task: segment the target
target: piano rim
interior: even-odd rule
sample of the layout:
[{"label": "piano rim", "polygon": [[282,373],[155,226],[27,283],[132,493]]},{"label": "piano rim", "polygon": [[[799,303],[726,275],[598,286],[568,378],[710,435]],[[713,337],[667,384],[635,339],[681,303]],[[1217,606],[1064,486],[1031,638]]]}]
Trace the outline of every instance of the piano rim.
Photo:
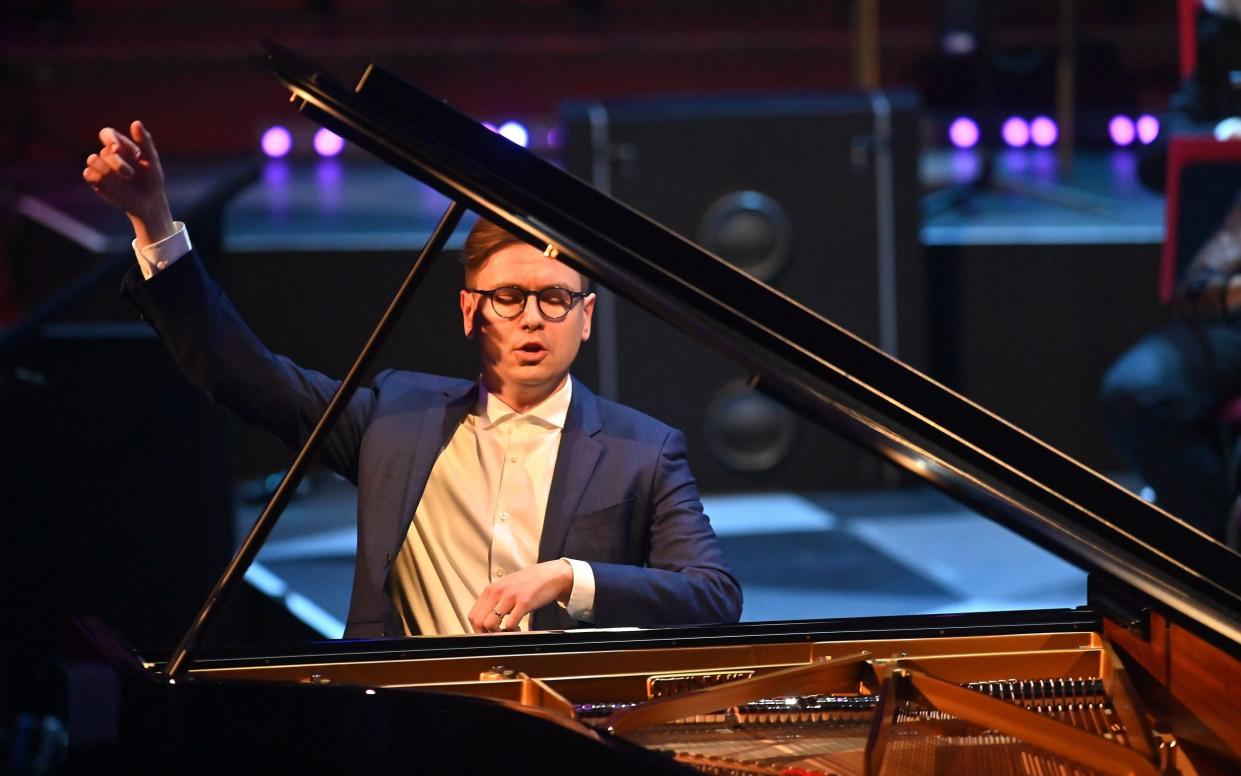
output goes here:
[{"label": "piano rim", "polygon": [[[916,639],[1077,632],[1103,633],[1103,615],[1085,605],[1072,609],[1052,609],[797,620],[650,629],[585,629],[520,633],[348,640],[328,640],[282,644],[224,646],[206,649],[196,660],[188,673],[202,675],[214,671],[255,665],[271,666],[377,660],[428,660],[491,655],[495,656],[632,649],[646,650],[722,646],[742,646],[769,643],[808,643],[820,641],[856,641],[866,639]],[[169,656],[166,650],[132,650],[145,669],[161,673]]]}]

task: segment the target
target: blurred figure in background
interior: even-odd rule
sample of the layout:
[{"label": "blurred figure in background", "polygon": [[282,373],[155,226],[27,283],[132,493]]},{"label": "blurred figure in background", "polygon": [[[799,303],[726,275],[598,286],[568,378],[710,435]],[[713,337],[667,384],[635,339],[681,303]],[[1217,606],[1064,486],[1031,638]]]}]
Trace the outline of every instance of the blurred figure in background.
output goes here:
[{"label": "blurred figure in background", "polygon": [[[1141,339],[1112,365],[1103,381],[1101,401],[1105,426],[1118,451],[1154,492],[1157,504],[1209,534],[1236,547],[1240,511],[1235,503],[1237,483],[1232,435],[1219,416],[1224,405],[1241,395],[1241,201],[1237,201],[1213,234],[1205,235],[1179,281],[1173,305],[1177,318]],[[1160,191],[1166,184],[1167,137],[1182,133],[1213,134],[1218,140],[1241,140],[1241,0],[1205,0],[1197,18],[1197,67],[1170,100],[1160,140],[1142,159],[1142,181]],[[1186,200],[1181,208],[1203,204]]]},{"label": "blurred figure in background", "polygon": [[1222,224],[1195,255],[1179,284],[1174,302],[1177,318],[1141,339],[1113,364],[1103,380],[1102,399],[1104,423],[1119,452],[1153,490],[1157,504],[1216,538],[1236,542],[1235,480],[1233,446],[1228,429],[1219,416],[1223,405],[1241,395],[1241,240],[1241,205],[1235,203]]}]

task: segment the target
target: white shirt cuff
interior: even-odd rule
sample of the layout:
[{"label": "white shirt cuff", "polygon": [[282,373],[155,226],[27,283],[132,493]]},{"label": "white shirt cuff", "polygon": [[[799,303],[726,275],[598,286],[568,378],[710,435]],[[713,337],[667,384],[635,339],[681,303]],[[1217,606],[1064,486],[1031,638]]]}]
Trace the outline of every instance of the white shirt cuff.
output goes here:
[{"label": "white shirt cuff", "polygon": [[187,254],[192,248],[188,232],[183,222],[174,221],[174,233],[141,249],[138,248],[136,238],[131,244],[138,262],[139,267],[145,279],[149,279],[172,263]]},{"label": "white shirt cuff", "polygon": [[586,562],[568,558],[561,558],[569,563],[573,571],[573,582],[569,600],[566,609],[569,616],[578,621],[587,622],[594,622],[595,580],[591,566]]}]

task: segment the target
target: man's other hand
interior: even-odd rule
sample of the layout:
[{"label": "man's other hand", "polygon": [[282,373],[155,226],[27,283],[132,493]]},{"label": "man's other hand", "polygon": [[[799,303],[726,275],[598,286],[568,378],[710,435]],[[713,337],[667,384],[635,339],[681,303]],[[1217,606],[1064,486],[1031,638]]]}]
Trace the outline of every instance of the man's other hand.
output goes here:
[{"label": "man's other hand", "polygon": [[573,580],[572,566],[562,558],[537,564],[501,578],[485,587],[469,613],[468,618],[474,631],[479,633],[517,630],[523,617],[535,610],[555,601],[567,603],[572,590]]},{"label": "man's other hand", "polygon": [[129,126],[129,136],[111,127],[103,128],[99,134],[101,149],[87,158],[83,178],[105,201],[124,210],[133,224],[140,249],[173,233],[173,224],[166,196],[164,176],[153,138],[140,121],[135,121]]}]

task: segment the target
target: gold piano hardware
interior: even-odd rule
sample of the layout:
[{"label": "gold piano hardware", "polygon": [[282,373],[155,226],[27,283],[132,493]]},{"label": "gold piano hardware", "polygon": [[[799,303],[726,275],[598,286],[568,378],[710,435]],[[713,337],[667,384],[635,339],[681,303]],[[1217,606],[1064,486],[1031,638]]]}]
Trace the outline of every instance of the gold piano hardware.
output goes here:
[{"label": "gold piano hardware", "polygon": [[[870,653],[861,652],[835,661],[828,658],[819,659],[808,665],[790,668],[759,676],[688,693],[660,698],[643,705],[619,711],[607,720],[605,725],[608,730],[619,735],[646,727],[732,707],[770,697],[819,691],[824,686],[837,686],[852,679],[861,679],[858,668]],[[855,687],[862,682],[853,681]]]},{"label": "gold piano hardware", "polygon": [[652,676],[647,680],[647,698],[651,699],[703,689],[717,685],[749,678],[753,676],[753,670],[729,672],[704,672],[668,674]]},{"label": "gold piano hardware", "polygon": [[547,710],[563,717],[574,718],[574,705],[541,680],[530,676],[523,672],[501,666],[494,666],[480,673],[479,682],[517,682],[519,690],[516,700],[523,706]]},{"label": "gold piano hardware", "polygon": [[[665,752],[707,773],[763,774],[796,768],[807,774],[950,772],[949,763],[961,766],[957,772],[1151,773],[1189,771],[1176,738],[1156,736],[1145,722],[1149,715],[1115,652],[1101,635],[1087,632],[1052,633],[665,648],[609,652],[552,652],[505,655],[503,666],[492,657],[339,663],[331,667],[335,681],[373,686],[408,687],[511,701],[591,729],[606,729],[644,747]],[[727,676],[746,677],[708,688],[649,700],[648,691],[662,679],[673,683]],[[244,670],[248,678],[280,681],[291,666]],[[191,673],[217,679],[241,674],[239,668],[199,668]],[[299,676],[318,667],[301,665]]]},{"label": "gold piano hardware", "polygon": [[[984,751],[992,748],[1019,749],[1019,758],[1039,762],[1054,770],[1083,767],[1100,774],[1156,774],[1154,749],[1143,726],[1135,722],[1133,742],[1106,697],[1105,685],[1118,683],[1095,678],[977,681],[965,687],[901,665],[906,659],[870,661],[866,651],[834,661],[827,659],[618,710],[603,723],[614,734],[624,735],[679,720],[721,724],[735,729],[743,725],[737,707],[786,695],[790,706],[800,705],[799,697],[809,691],[849,693],[882,681],[863,752],[864,772],[882,774],[885,758],[904,764],[910,752],[925,747],[928,738],[909,735],[908,728],[932,726],[936,733],[931,752],[946,738],[967,750]],[[768,713],[762,734],[771,735],[773,718],[783,736],[806,741],[823,737],[816,720],[807,725],[800,714],[785,715]],[[842,762],[820,762],[813,758],[796,766],[804,770],[826,765],[831,773],[841,769]],[[1105,646],[1098,651],[1103,663],[1112,665],[1111,678],[1121,673]],[[715,752],[677,751],[680,756],[719,755]],[[839,738],[839,725],[829,728],[827,739]],[[738,760],[738,768],[768,763]],[[705,719],[703,715],[728,710],[717,719]],[[724,767],[722,762],[710,765],[711,770]],[[855,740],[862,725],[855,721]],[[650,746],[656,740],[637,738]]]},{"label": "gold piano hardware", "polygon": [[319,673],[314,673],[299,679],[298,682],[301,684],[325,685],[332,684],[332,679]]}]

